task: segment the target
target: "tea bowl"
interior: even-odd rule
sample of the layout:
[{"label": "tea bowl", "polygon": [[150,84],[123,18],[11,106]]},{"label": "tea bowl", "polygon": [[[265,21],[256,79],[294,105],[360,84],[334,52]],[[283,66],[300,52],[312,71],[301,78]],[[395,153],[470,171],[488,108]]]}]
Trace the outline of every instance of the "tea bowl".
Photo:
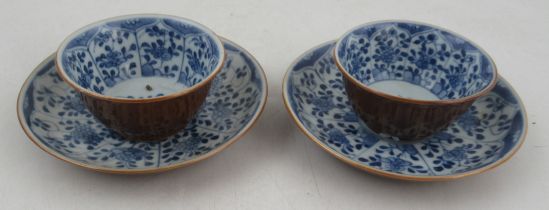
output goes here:
[{"label": "tea bowl", "polygon": [[345,33],[337,42],[333,54],[337,69],[342,73],[346,91],[354,109],[371,130],[382,135],[392,136],[401,141],[412,141],[425,138],[448,126],[454,119],[464,113],[476,99],[489,93],[494,87],[497,81],[497,73],[495,64],[486,52],[467,39],[451,31],[435,26],[423,23],[408,21],[379,21],[358,26]]},{"label": "tea bowl", "polygon": [[116,17],[93,23],[76,31],[63,41],[56,54],[56,69],[60,77],[80,94],[86,106],[97,119],[127,139],[136,140],[159,140],[171,135],[185,127],[188,121],[198,110],[206,98],[214,77],[221,71],[225,57],[223,44],[214,32],[202,25],[190,20],[174,16],[145,14]]}]

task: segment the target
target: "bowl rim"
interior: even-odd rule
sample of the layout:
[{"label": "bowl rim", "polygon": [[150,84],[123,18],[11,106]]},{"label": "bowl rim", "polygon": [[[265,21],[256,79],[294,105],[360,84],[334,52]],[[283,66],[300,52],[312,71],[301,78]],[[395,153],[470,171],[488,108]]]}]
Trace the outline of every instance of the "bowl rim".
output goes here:
[{"label": "bowl rim", "polygon": [[[363,90],[387,99],[406,103],[426,105],[445,105],[458,104],[473,101],[480,97],[489,93],[495,86],[499,77],[496,65],[491,56],[483,49],[478,45],[465,37],[445,28],[431,24],[417,21],[405,20],[400,20],[382,20],[367,22],[354,27],[347,31],[341,36],[337,40],[333,49],[332,55],[334,62],[339,70],[346,79]],[[489,84],[479,91],[474,94],[464,97],[453,99],[423,100],[400,97],[371,88],[359,81],[351,75],[348,72],[342,65],[336,50],[339,49],[343,39],[357,30],[366,27],[384,23],[403,23],[427,26],[450,34],[463,40],[478,49],[480,53],[486,56],[493,68],[493,74]]]},{"label": "bowl rim", "polygon": [[[108,101],[126,103],[146,103],[164,101],[186,95],[196,91],[203,86],[209,84],[222,69],[226,59],[226,55],[223,43],[217,34],[207,27],[202,24],[187,18],[171,15],[147,13],[141,14],[133,14],[110,17],[93,22],[76,30],[66,37],[62,42],[55,53],[55,61],[56,71],[63,80],[73,88],[79,92],[87,96]],[[221,55],[219,62],[206,78],[194,85],[163,96],[148,98],[128,98],[114,97],[101,94],[95,92],[84,88],[75,82],[66,74],[65,70],[61,64],[62,54],[65,50],[68,43],[80,34],[92,28],[96,27],[115,21],[123,20],[133,18],[149,18],[168,19],[196,26],[202,30],[213,39],[214,43],[216,44]]]}]

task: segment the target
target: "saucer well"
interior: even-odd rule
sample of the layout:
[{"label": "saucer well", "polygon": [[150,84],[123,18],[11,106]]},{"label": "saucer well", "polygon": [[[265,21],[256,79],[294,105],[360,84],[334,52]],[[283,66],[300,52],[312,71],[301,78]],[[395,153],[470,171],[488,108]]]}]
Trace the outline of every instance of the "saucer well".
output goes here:
[{"label": "saucer well", "polygon": [[241,137],[249,130],[260,115],[266,102],[267,94],[267,81],[261,66],[250,54],[241,47],[230,41],[223,39],[227,59],[221,72],[215,78],[208,96],[200,110],[184,130],[160,142],[138,142],[124,139],[96,120],[85,107],[77,93],[60,79],[55,69],[54,55],[50,56],[38,66],[25,82],[18,97],[17,111],[20,124],[30,140],[46,152],[64,161],[86,168],[103,172],[129,174],[162,172],[191,164],[203,160],[220,152]]},{"label": "saucer well", "polygon": [[286,107],[298,126],[309,138],[335,157],[353,166],[381,176],[398,179],[422,181],[450,180],[481,173],[497,166],[509,159],[520,147],[524,141],[527,129],[527,122],[525,109],[518,95],[506,81],[500,77],[495,88],[487,95],[478,99],[467,112],[442,131],[426,139],[411,143],[396,142],[393,137],[374,133],[361,121],[351,107],[344,87],[342,75],[334,64],[332,54],[335,41],[330,41],[310,50],[296,60],[289,68],[284,79],[283,88],[283,96]]}]

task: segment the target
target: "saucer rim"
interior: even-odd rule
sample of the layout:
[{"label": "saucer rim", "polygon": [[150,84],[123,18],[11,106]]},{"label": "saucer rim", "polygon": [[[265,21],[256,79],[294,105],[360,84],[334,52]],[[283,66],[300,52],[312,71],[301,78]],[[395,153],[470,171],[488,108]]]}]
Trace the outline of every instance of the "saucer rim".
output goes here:
[{"label": "saucer rim", "polygon": [[289,104],[288,87],[287,87],[289,78],[294,66],[306,56],[315,50],[331,43],[336,43],[337,40],[330,40],[310,48],[296,58],[289,66],[283,78],[282,89],[282,95],[284,104],[286,109],[292,118],[294,122],[301,131],[307,138],[319,146],[325,151],[343,162],[361,170],[383,177],[401,180],[410,181],[428,182],[433,181],[447,181],[459,179],[470,176],[480,174],[495,168],[508,161],[522,146],[526,138],[528,130],[528,121],[526,109],[518,93],[507,80],[505,80],[499,73],[497,80],[502,80],[516,97],[524,117],[523,126],[523,132],[520,137],[518,142],[511,151],[510,151],[503,157],[492,163],[477,169],[466,172],[449,175],[417,176],[400,174],[371,167],[357,162],[337,152],[322,142],[307,129],[301,122],[294,111]]},{"label": "saucer rim", "polygon": [[17,115],[19,123],[29,140],[46,153],[58,159],[73,165],[90,170],[104,173],[115,174],[146,174],[159,173],[168,171],[192,165],[196,163],[211,158],[227,148],[231,145],[239,140],[249,132],[255,125],[262,114],[266,105],[268,98],[268,82],[263,68],[256,58],[243,47],[226,38],[219,36],[219,37],[223,44],[226,42],[237,47],[244,53],[248,55],[254,62],[260,71],[261,78],[263,81],[262,86],[264,94],[260,101],[259,107],[256,110],[254,115],[247,124],[239,133],[223,144],[216,148],[206,153],[195,158],[170,165],[157,168],[139,169],[123,169],[109,168],[85,163],[71,159],[57,152],[52,150],[38,140],[29,127],[24,125],[22,102],[25,95],[24,90],[28,89],[30,83],[40,69],[38,68],[43,66],[52,60],[55,61],[56,52],[54,52],[40,62],[33,70],[25,80],[20,89],[17,100]]}]

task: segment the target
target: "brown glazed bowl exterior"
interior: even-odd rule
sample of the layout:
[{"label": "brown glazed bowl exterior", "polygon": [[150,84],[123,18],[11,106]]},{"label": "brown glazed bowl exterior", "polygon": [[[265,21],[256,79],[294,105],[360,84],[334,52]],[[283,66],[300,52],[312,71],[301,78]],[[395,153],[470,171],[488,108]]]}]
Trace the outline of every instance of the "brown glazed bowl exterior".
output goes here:
[{"label": "brown glazed bowl exterior", "polygon": [[143,101],[143,103],[134,103],[120,102],[98,98],[84,94],[81,94],[83,100],[87,107],[93,115],[105,125],[128,139],[135,140],[161,140],[177,132],[185,127],[189,121],[199,109],[207,96],[212,80],[186,95],[176,96],[167,100],[151,101]]},{"label": "brown glazed bowl exterior", "polygon": [[404,141],[411,141],[425,138],[438,131],[446,127],[457,117],[464,113],[473,102],[473,100],[450,104],[422,104],[408,103],[384,97],[367,90],[361,88],[351,82],[348,78],[344,77],[344,84],[352,106],[359,116],[374,132],[393,135]]},{"label": "brown glazed bowl exterior", "polygon": [[[356,79],[346,70],[340,62],[337,56],[337,47],[334,47],[333,55],[333,59],[339,71],[342,73],[344,85],[348,96],[354,110],[370,129],[379,134],[397,137],[401,141],[414,141],[424,139],[445,128],[458,117],[467,111],[474,101],[490,92],[495,86],[497,82],[497,69],[491,58],[485,53],[493,67],[493,75],[488,85],[483,89],[475,94],[460,98],[455,99],[425,100],[409,99],[385,93],[369,87]],[[368,23],[363,25],[382,23],[391,21],[380,21],[378,22]],[[406,23],[415,23],[417,22],[403,21]],[[475,45],[477,47],[484,52],[481,48]]]},{"label": "brown glazed bowl exterior", "polygon": [[[393,135],[404,141],[412,141],[426,138],[446,127],[456,118],[466,112],[476,99],[488,93],[493,88],[496,83],[493,83],[486,89],[484,94],[480,94],[465,100],[456,100],[450,103],[445,103],[427,102],[423,103],[396,97],[379,92],[370,88],[366,88],[352,79],[350,75],[343,73],[343,79],[346,91],[352,106],[362,120],[376,133]],[[337,64],[338,68],[343,72],[341,65]]]}]

